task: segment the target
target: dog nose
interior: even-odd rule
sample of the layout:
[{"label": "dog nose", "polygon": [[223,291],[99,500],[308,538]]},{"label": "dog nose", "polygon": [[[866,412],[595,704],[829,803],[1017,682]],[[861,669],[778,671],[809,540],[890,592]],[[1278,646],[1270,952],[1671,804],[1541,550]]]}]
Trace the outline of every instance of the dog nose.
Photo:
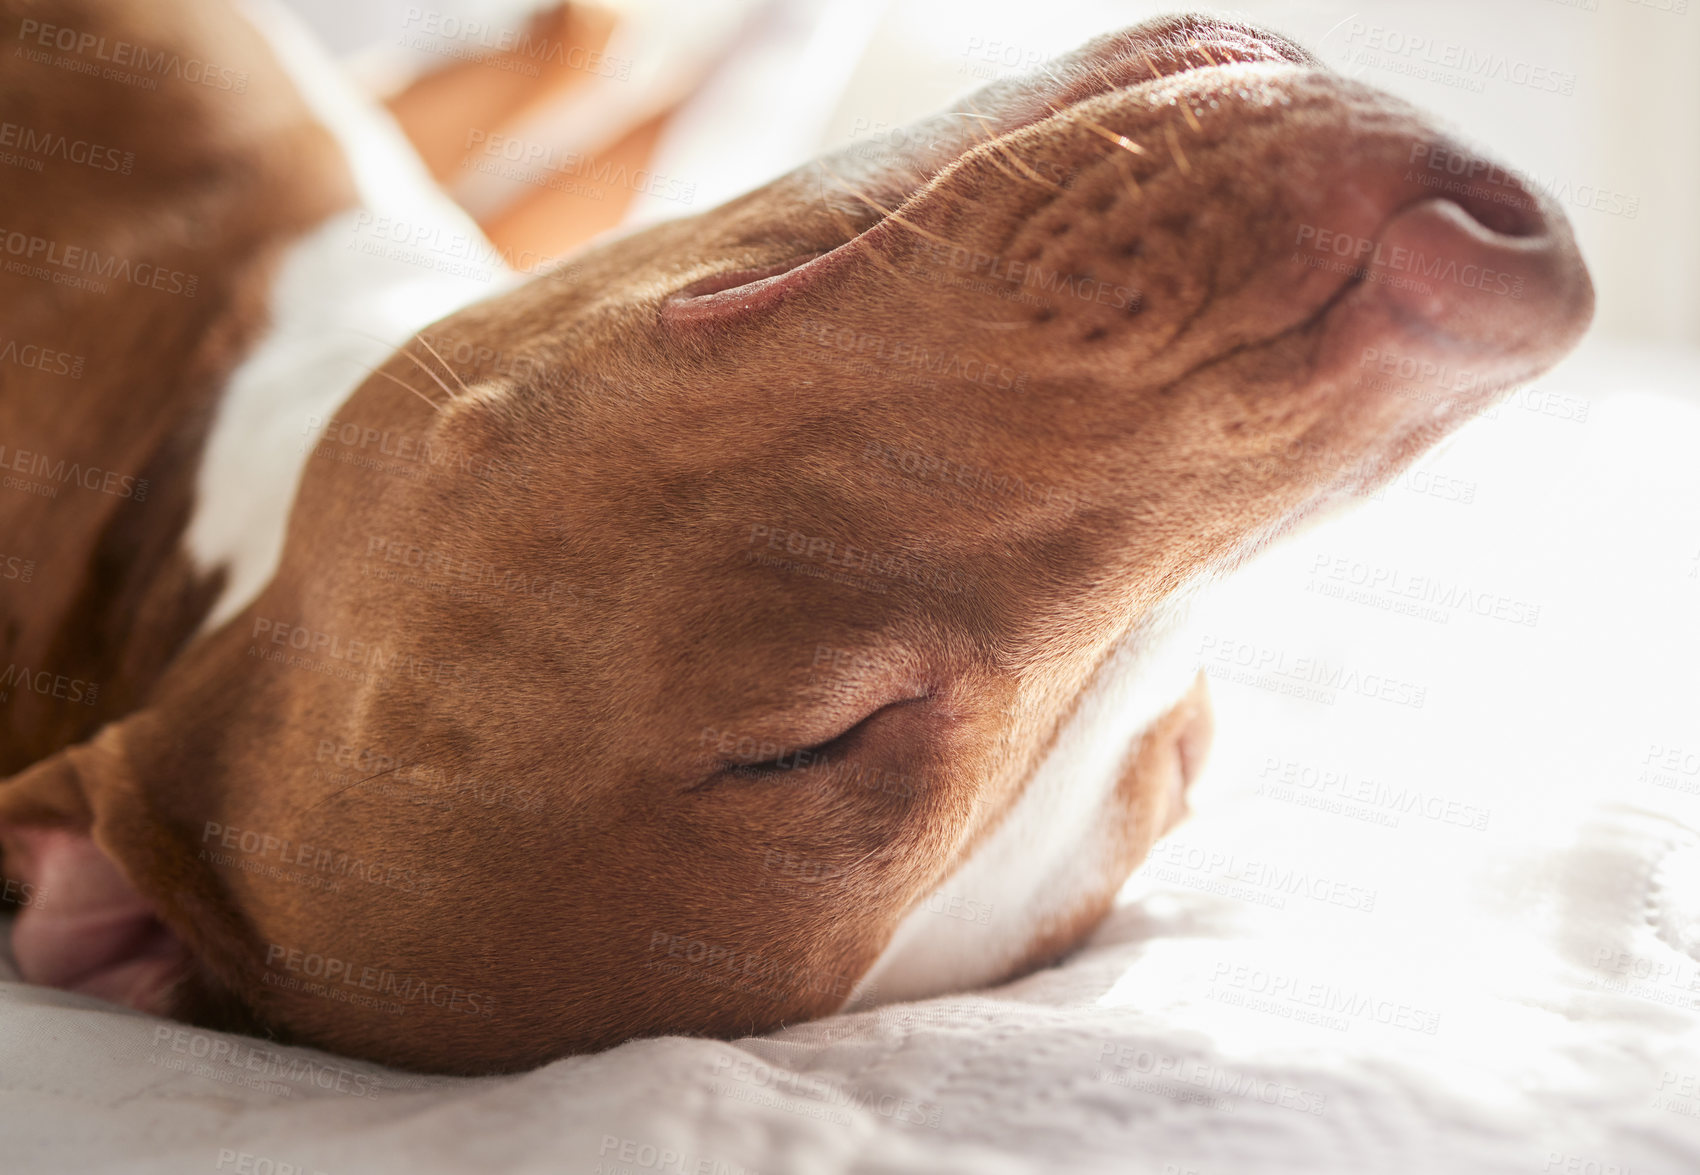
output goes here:
[{"label": "dog nose", "polygon": [[1384,225],[1365,277],[1380,293],[1397,329],[1415,344],[1464,361],[1500,357],[1543,368],[1568,350],[1592,316],[1593,292],[1587,271],[1563,213],[1528,188],[1508,177],[1486,194],[1473,189],[1457,195],[1425,196],[1397,210]]},{"label": "dog nose", "polygon": [[1358,190],[1390,210],[1370,234],[1355,239],[1311,229],[1313,250],[1328,255],[1334,273],[1350,271],[1354,282],[1333,314],[1333,332],[1324,366],[1358,388],[1360,409],[1375,406],[1384,417],[1419,418],[1477,411],[1501,392],[1545,371],[1572,348],[1591,320],[1595,294],[1565,213],[1551,199],[1500,168],[1472,160],[1469,168],[1490,178],[1435,184],[1403,165],[1408,146],[1364,169]]}]

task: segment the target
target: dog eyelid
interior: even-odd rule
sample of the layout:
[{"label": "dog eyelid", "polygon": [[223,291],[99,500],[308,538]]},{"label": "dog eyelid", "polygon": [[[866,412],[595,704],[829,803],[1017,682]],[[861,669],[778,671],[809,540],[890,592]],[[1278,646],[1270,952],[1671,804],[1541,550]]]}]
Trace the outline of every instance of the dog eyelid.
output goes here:
[{"label": "dog eyelid", "polygon": [[826,740],[809,746],[787,750],[778,756],[758,762],[731,761],[722,769],[725,773],[749,776],[760,776],[800,770],[811,767],[828,765],[831,760],[831,753],[887,708],[881,707],[838,734]]},{"label": "dog eyelid", "polygon": [[925,696],[907,698],[882,705],[832,737],[809,746],[789,749],[774,757],[756,762],[732,760],[725,763],[716,774],[744,777],[760,777],[797,771],[809,768],[830,766],[853,738],[877,718],[894,709],[927,700]]}]

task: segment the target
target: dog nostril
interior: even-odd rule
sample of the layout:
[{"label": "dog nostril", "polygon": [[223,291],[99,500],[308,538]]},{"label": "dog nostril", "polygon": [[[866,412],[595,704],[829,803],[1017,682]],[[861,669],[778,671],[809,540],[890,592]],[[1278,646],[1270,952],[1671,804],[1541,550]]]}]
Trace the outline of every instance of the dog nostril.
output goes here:
[{"label": "dog nostril", "polygon": [[1417,174],[1428,197],[1454,203],[1480,226],[1499,236],[1520,239],[1545,236],[1549,229],[1540,201],[1519,175],[1463,147],[1442,140],[1419,148],[1411,157],[1427,159],[1429,165]]},{"label": "dog nostril", "polygon": [[1449,194],[1446,198],[1457,205],[1475,221],[1492,232],[1505,237],[1524,239],[1544,235],[1546,225],[1535,198],[1519,184],[1495,193],[1498,198],[1485,197],[1472,192],[1461,195]]},{"label": "dog nostril", "polygon": [[1362,306],[1375,308],[1366,317],[1431,351],[1458,359],[1490,358],[1517,370],[1533,357],[1554,358],[1568,348],[1592,313],[1592,289],[1561,213],[1547,220],[1538,202],[1524,209],[1473,200],[1468,204],[1449,195],[1423,198],[1400,209],[1382,226],[1369,267],[1373,280],[1364,289]]}]

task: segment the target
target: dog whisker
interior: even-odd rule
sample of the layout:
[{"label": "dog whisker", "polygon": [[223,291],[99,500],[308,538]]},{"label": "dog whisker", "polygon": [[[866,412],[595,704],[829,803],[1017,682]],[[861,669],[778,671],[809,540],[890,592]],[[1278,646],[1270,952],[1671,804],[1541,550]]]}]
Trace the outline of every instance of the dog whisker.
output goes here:
[{"label": "dog whisker", "polygon": [[[1084,115],[1072,110],[1067,112],[1070,118],[1104,138],[1115,146],[1136,156],[1149,154],[1143,146]],[[1131,195],[1137,200],[1144,196],[1136,177],[1129,173],[1126,177]],[[1110,88],[1116,88],[1113,81],[1099,65],[1094,68],[1099,78]],[[1154,68],[1148,57],[1144,60],[1148,68]]]},{"label": "dog whisker", "polygon": [[1191,165],[1181,148],[1178,134],[1172,124],[1165,126],[1165,134],[1171,154],[1183,175],[1191,176],[1192,172]]},{"label": "dog whisker", "polygon": [[423,334],[416,336],[418,340],[448,373],[463,392],[470,394],[472,389],[466,385],[454,370],[432,346]]},{"label": "dog whisker", "polygon": [[1141,156],[1149,154],[1141,145],[1083,115],[1076,115],[1075,120],[1107,141],[1133,155]]},{"label": "dog whisker", "polygon": [[[1132,155],[1141,156],[1149,154],[1141,145],[1083,115],[1072,112],[1057,111],[1053,108],[1054,113],[1067,113],[1070,119],[1110,142],[1115,146]],[[1130,194],[1135,200],[1143,198],[1143,191],[1134,175],[1127,172],[1124,176]]]},{"label": "dog whisker", "polygon": [[[981,146],[995,145],[996,139],[990,134],[984,134],[978,126],[970,129],[975,141]],[[1011,172],[994,158],[988,158],[988,162],[1013,180],[1021,178],[1015,173]],[[988,116],[969,111],[961,111],[962,117],[967,117],[985,122],[991,121]],[[996,146],[992,147],[996,154]]]},{"label": "dog whisker", "polygon": [[[427,366],[409,351],[379,336],[350,327],[350,332],[384,345],[406,357],[429,376],[445,393],[451,403],[456,399],[454,392]],[[439,414],[444,411],[443,406],[439,405],[409,384],[380,370],[378,366],[368,366],[362,365],[369,375],[380,375],[405,388],[432,406]]]},{"label": "dog whisker", "polygon": [[1062,186],[1041,176],[1029,165],[1006,149],[996,148],[994,145],[994,150],[1020,171],[1023,177],[1031,181],[1059,192],[1063,190]]},{"label": "dog whisker", "polygon": [[398,349],[398,353],[412,362],[427,375],[444,391],[451,403],[456,399],[455,393],[431,368],[416,357],[405,346]]},{"label": "dog whisker", "polygon": [[376,368],[370,368],[369,374],[383,378],[403,388],[424,402],[439,414],[443,414],[444,409],[416,388],[383,370]]},{"label": "dog whisker", "polygon": [[[1013,179],[1026,179],[1059,192],[1063,190],[1061,185],[1045,178],[1007,147],[999,145],[990,132],[981,137],[983,128],[975,127],[973,132],[981,144],[990,146],[992,155],[997,158],[988,157],[988,161],[1001,172]],[[970,110],[967,115],[982,122],[993,122],[990,117]],[[1006,161],[1018,170],[1015,175],[1001,165],[1000,159]]]},{"label": "dog whisker", "polygon": [[1149,72],[1152,78],[1157,78],[1163,76],[1162,72],[1152,59],[1146,47],[1140,46],[1138,52],[1143,63]]},{"label": "dog whisker", "polygon": [[1019,180],[1023,177],[1006,167],[1001,160],[1001,152],[996,152],[995,147],[993,152],[986,157],[986,162],[1008,178],[1012,180]]},{"label": "dog whisker", "polygon": [[1106,87],[1106,92],[1112,92],[1121,88],[1107,72],[1102,64],[1095,64],[1091,67],[1094,74]]},{"label": "dog whisker", "polygon": [[881,214],[885,218],[897,223],[921,236],[940,244],[953,248],[960,248],[956,244],[911,222],[894,209],[888,209],[876,201],[856,190],[840,177],[823,166],[822,171],[843,186],[842,190],[848,195]]},{"label": "dog whisker", "polygon": [[[926,279],[919,275],[899,270],[872,247],[865,249],[865,255],[895,280],[906,283],[926,284]],[[1030,321],[1024,319],[1010,320],[964,319],[966,324],[986,331],[1008,331],[1020,329],[1030,326]],[[827,199],[823,185],[821,194],[823,206],[849,238],[860,244],[864,241],[858,232]],[[843,189],[877,210],[879,205],[847,187]],[[832,174],[823,166],[821,170],[826,174]],[[832,176],[843,184],[842,177]]]},{"label": "dog whisker", "polygon": [[827,198],[823,181],[820,189],[822,206],[844,234],[847,241],[853,242],[878,266],[894,279],[901,280],[910,280],[909,276],[899,271],[874,249],[865,247],[865,241],[861,234]]}]

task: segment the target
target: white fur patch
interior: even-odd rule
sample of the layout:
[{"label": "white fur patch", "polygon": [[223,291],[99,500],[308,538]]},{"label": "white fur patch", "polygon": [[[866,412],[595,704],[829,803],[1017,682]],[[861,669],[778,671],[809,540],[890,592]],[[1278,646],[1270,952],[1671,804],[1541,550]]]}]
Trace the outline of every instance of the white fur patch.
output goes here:
[{"label": "white fur patch", "polygon": [[[359,207],[331,218],[291,247],[272,286],[268,332],[233,375],[217,411],[197,475],[196,502],[185,542],[198,571],[226,570],[228,581],[202,628],[207,632],[239,612],[271,580],[280,559],[288,515],[307,459],[325,423],[375,366],[422,327],[516,280],[474,224],[435,185],[396,125],[373,102],[358,94],[293,17],[268,3],[244,2],[241,7],[267,40],[310,108],[341,145],[359,192]],[[442,395],[421,373],[417,380],[426,392]]]},{"label": "white fur patch", "polygon": [[1100,665],[1053,746],[1006,818],[951,877],[904,917],[882,955],[860,980],[845,1007],[855,1008],[982,987],[1002,977],[1026,955],[1032,942],[1049,921],[1068,915],[1083,897],[1101,887],[1108,845],[1093,834],[1135,741],[1190,690],[1198,669],[1197,645],[1179,610],[1154,630],[1125,636]]}]

